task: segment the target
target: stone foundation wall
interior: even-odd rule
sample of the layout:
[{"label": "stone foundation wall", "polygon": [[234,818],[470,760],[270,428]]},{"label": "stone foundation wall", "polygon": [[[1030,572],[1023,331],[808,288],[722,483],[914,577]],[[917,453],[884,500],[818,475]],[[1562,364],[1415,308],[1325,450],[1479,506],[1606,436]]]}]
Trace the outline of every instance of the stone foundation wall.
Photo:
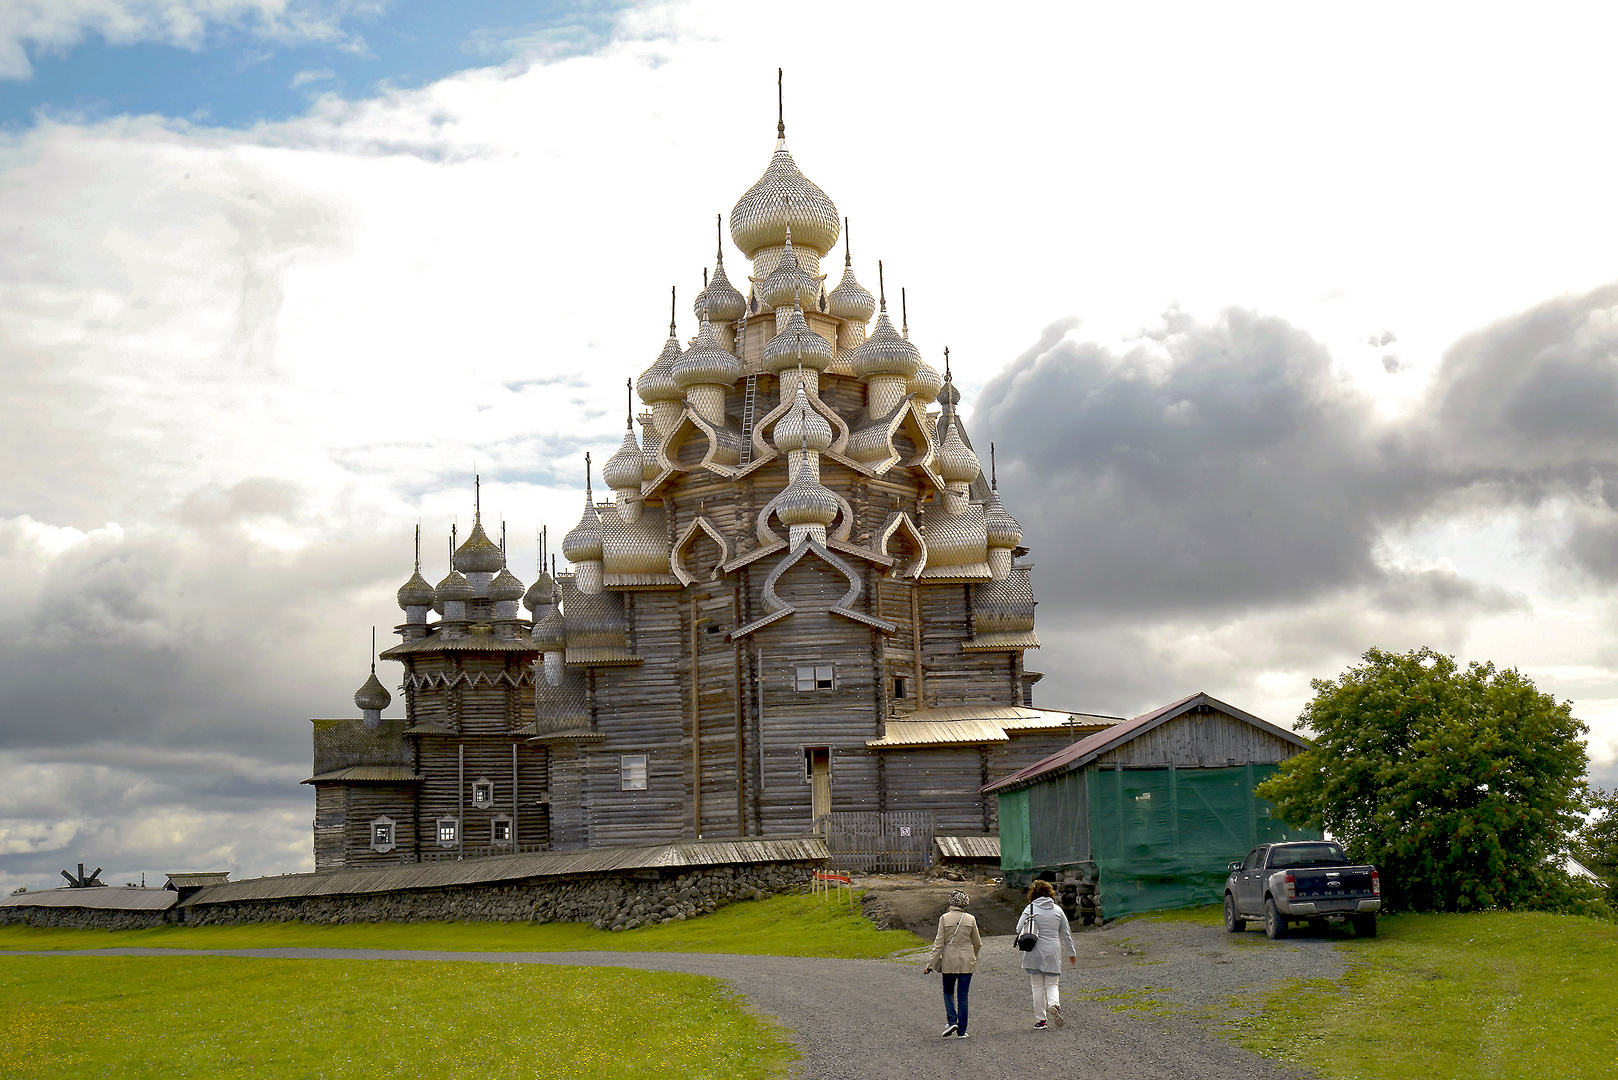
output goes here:
[{"label": "stone foundation wall", "polygon": [[300,920],[309,923],[481,921],[583,922],[600,929],[621,930],[690,918],[733,902],[798,890],[807,884],[815,866],[809,863],[778,863],[712,867],[682,872],[637,871],[633,876],[603,875],[417,891],[282,899],[184,907],[178,921],[193,925]]},{"label": "stone foundation wall", "polygon": [[165,911],[132,911],[55,907],[18,907],[0,907],[0,925],[23,925],[35,927],[118,930],[146,929],[163,925],[173,920],[172,909]]}]

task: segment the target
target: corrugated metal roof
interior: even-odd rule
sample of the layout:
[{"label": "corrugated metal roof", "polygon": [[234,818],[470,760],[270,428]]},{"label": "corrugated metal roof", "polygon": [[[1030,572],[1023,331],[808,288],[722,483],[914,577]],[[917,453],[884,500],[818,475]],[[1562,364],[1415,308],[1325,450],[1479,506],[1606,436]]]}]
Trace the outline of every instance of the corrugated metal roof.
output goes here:
[{"label": "corrugated metal roof", "polygon": [[1160,725],[1201,705],[1206,705],[1250,724],[1302,748],[1311,745],[1306,739],[1200,692],[1091,735],[1026,768],[985,786],[984,793],[994,793],[1026,786],[1041,777],[1082,767],[1101,755]]},{"label": "corrugated metal roof", "polygon": [[301,782],[307,784],[321,782],[419,782],[425,778],[417,775],[411,767],[403,765],[357,765],[322,773]]},{"label": "corrugated metal roof", "polygon": [[1041,645],[1036,633],[1032,631],[1024,632],[995,632],[980,634],[961,643],[962,651],[994,651],[1021,648],[1040,648]]},{"label": "corrugated metal roof", "polygon": [[935,836],[935,842],[942,858],[949,859],[991,859],[998,860],[1000,856],[1000,838],[995,836],[966,835],[968,836]]},{"label": "corrugated metal roof", "polygon": [[569,646],[564,653],[565,663],[595,666],[618,666],[637,665],[643,662],[643,657],[629,652],[624,648],[613,646]]},{"label": "corrugated metal roof", "polygon": [[829,857],[824,840],[816,836],[744,840],[702,841],[650,846],[608,846],[577,851],[527,854],[258,878],[207,887],[185,902],[194,905],[439,888],[539,878],[647,869],[664,869],[778,861],[821,861]]},{"label": "corrugated metal roof", "polygon": [[178,893],[165,888],[136,888],[108,886],[84,888],[65,888],[23,893],[0,899],[0,907],[39,907],[131,911],[161,911],[172,907],[178,900]]},{"label": "corrugated metal roof", "polygon": [[537,649],[524,629],[516,628],[513,637],[497,637],[491,625],[479,623],[465,627],[464,635],[447,639],[441,631],[441,624],[433,624],[428,634],[420,639],[395,645],[379,654],[380,659],[394,659],[410,654],[443,651],[473,651],[538,653]]},{"label": "corrugated metal roof", "polygon": [[180,872],[167,874],[167,887],[178,889],[183,888],[196,887],[222,883],[228,879],[229,871],[219,872]]},{"label": "corrugated metal roof", "polygon": [[920,709],[887,721],[882,737],[867,740],[867,747],[882,748],[983,744],[1007,742],[1011,731],[1095,730],[1118,723],[1121,718],[1020,706],[980,704]]}]

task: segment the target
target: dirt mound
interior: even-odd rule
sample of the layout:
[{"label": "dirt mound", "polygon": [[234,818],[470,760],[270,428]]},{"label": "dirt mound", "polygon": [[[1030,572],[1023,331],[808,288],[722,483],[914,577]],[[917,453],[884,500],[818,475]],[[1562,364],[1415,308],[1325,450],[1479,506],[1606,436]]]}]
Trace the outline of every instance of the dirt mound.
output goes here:
[{"label": "dirt mound", "polygon": [[865,889],[862,912],[882,929],[905,929],[931,941],[939,918],[947,910],[949,896],[957,889],[966,893],[970,900],[967,910],[977,918],[981,935],[1011,934],[1024,905],[1021,894],[1005,889],[997,882],[964,882],[923,878],[918,875],[877,875],[856,878],[855,887]]}]

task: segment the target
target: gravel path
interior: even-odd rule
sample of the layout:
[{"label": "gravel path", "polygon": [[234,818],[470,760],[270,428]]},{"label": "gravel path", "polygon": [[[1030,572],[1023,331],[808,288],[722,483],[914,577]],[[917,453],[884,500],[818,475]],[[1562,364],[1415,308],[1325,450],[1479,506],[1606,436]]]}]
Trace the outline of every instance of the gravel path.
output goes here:
[{"label": "gravel path", "polygon": [[[971,1039],[940,1039],[943,1015],[938,976],[921,975],[923,960],[837,960],[704,954],[595,952],[515,953],[324,949],[199,950],[124,949],[3,955],[233,956],[324,959],[376,959],[569,964],[686,972],[722,978],[746,996],[754,1010],[777,1018],[790,1030],[804,1057],[792,1075],[810,1080],[954,1080],[1021,1080],[1031,1074],[1067,1076],[1076,1080],[1225,1080],[1229,1078],[1280,1080],[1301,1075],[1227,1043],[1213,1031],[1232,998],[1251,1002],[1259,990],[1287,978],[1337,978],[1346,965],[1332,944],[1349,939],[1339,934],[1271,942],[1253,931],[1233,937],[1214,927],[1137,921],[1075,934],[1080,964],[1063,972],[1065,1028],[1033,1031],[1031,994],[1010,937],[986,937],[971,995]],[[1119,1011],[1113,1007],[1145,1000],[1151,1008]],[[1084,995],[1113,995],[1112,1000],[1085,1000]]]}]

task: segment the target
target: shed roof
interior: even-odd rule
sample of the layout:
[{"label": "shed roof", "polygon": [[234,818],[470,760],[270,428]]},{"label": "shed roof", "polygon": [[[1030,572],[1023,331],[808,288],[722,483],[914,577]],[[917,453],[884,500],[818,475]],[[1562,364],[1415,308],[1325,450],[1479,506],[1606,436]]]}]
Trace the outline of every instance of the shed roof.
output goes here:
[{"label": "shed roof", "polygon": [[935,836],[935,843],[942,858],[949,859],[966,859],[971,860],[1000,858],[1000,838],[996,835],[966,835],[962,836]]},{"label": "shed roof", "polygon": [[980,704],[920,709],[887,721],[882,737],[867,740],[866,746],[878,749],[933,746],[972,745],[1007,742],[1011,731],[1050,731],[1106,728],[1119,722],[1122,718],[1019,706]]},{"label": "shed roof", "polygon": [[0,907],[40,907],[132,911],[161,911],[172,907],[178,900],[178,893],[165,888],[151,888],[106,886],[83,888],[64,888],[22,893],[0,899]]},{"label": "shed roof", "polygon": [[789,837],[751,840],[699,841],[647,846],[607,846],[576,851],[523,854],[277,876],[231,882],[205,888],[186,901],[186,906],[363,893],[381,893],[631,870],[650,870],[778,861],[817,861],[829,858],[824,839],[817,837]]},{"label": "shed roof", "polygon": [[1311,745],[1307,740],[1244,711],[1199,692],[1086,737],[1026,768],[985,786],[982,790],[986,793],[1006,791],[1026,786],[1041,778],[1081,768],[1107,752],[1170,720],[1205,705],[1243,721],[1301,748]]},{"label": "shed roof", "polygon": [[198,887],[226,882],[228,878],[229,871],[217,872],[179,872],[167,874],[167,881],[165,888],[176,889]]},{"label": "shed roof", "polygon": [[425,779],[407,765],[355,765],[315,775],[301,782],[307,784],[330,782],[345,782],[349,783],[370,782],[413,783]]}]

